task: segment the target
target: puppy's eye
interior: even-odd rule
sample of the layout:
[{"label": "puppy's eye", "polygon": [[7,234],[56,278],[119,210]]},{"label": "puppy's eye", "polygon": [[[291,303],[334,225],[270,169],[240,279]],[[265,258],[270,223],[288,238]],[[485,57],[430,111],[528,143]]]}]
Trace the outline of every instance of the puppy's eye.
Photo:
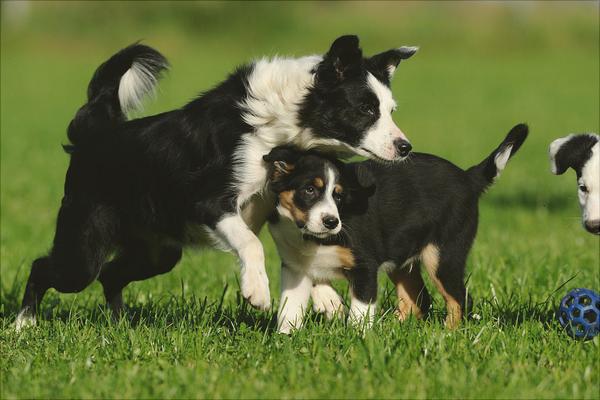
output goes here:
[{"label": "puppy's eye", "polygon": [[314,195],[315,191],[315,188],[312,186],[307,186],[304,190],[306,194],[310,195]]},{"label": "puppy's eye", "polygon": [[584,193],[587,193],[588,191],[588,189],[586,185],[582,184],[579,185],[579,190]]},{"label": "puppy's eye", "polygon": [[333,196],[334,201],[339,204],[341,202],[342,198],[341,194],[337,193],[334,192],[332,198]]},{"label": "puppy's eye", "polygon": [[359,106],[359,111],[364,114],[372,116],[376,113],[375,112],[372,106],[365,104],[363,104]]}]

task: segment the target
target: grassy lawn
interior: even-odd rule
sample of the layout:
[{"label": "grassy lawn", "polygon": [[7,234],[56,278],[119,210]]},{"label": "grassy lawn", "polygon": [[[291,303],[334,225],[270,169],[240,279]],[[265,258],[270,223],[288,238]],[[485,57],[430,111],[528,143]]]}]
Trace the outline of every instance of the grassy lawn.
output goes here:
[{"label": "grassy lawn", "polygon": [[[32,3],[28,9],[2,2],[1,85],[0,398],[121,398],[146,397],[342,398],[447,397],[474,398],[600,398],[600,337],[585,343],[575,342],[561,332],[553,313],[562,295],[575,286],[600,290],[600,241],[582,230],[574,175],[556,177],[550,174],[546,151],[551,140],[571,132],[600,131],[598,3],[561,4],[403,3],[207,3],[148,4],[118,3]],[[222,79],[236,64],[267,54],[300,55],[325,51],[337,34],[358,33],[367,54],[402,45],[420,45],[422,51],[400,66],[392,86],[399,106],[394,118],[419,151],[438,154],[465,168],[479,161],[495,147],[516,122],[529,122],[532,134],[498,182],[482,200],[479,234],[468,262],[469,286],[479,318],[467,320],[458,331],[443,328],[444,305],[437,293],[431,318],[399,324],[393,315],[395,296],[391,284],[381,279],[378,321],[363,337],[340,321],[328,322],[314,314],[304,330],[288,338],[274,333],[274,314],[255,311],[240,300],[236,258],[213,250],[187,251],[180,265],[170,274],[130,285],[124,293],[129,312],[119,323],[112,323],[97,283],[78,295],[62,295],[50,290],[44,301],[37,327],[16,334],[12,328],[32,260],[49,249],[68,159],[59,146],[66,141],[66,126],[84,100],[86,86],[96,66],[119,48],[140,39],[160,49],[173,64],[147,114],[177,107]],[[268,232],[262,233],[274,302],[278,301],[279,260]],[[347,286],[341,282],[336,286],[347,296]]]}]

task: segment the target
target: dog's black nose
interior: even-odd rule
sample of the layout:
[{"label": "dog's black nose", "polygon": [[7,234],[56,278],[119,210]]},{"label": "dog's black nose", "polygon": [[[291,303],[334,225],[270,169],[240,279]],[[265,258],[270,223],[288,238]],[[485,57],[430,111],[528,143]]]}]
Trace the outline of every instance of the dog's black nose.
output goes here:
[{"label": "dog's black nose", "polygon": [[323,217],[322,222],[323,220],[323,225],[328,229],[333,229],[337,227],[339,223],[339,219],[336,217],[331,215],[327,215]]},{"label": "dog's black nose", "polygon": [[586,221],[585,224],[584,224],[587,231],[594,234],[600,234],[600,220],[597,220],[593,221]]},{"label": "dog's black nose", "polygon": [[407,141],[403,139],[396,139],[394,142],[394,146],[398,155],[402,157],[406,157],[411,152],[412,148],[411,144]]}]

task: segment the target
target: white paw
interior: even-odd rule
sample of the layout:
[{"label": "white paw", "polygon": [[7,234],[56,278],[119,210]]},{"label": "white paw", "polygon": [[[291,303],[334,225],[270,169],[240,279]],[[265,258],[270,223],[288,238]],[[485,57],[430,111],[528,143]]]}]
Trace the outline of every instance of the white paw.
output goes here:
[{"label": "white paw", "polygon": [[278,333],[288,335],[290,335],[295,328],[287,321],[283,321],[285,322],[279,324],[278,329]]},{"label": "white paw", "polygon": [[241,276],[241,288],[242,296],[254,307],[261,310],[266,311],[270,309],[271,303],[268,277],[264,271],[257,270],[256,268],[243,268]]},{"label": "white paw", "polygon": [[353,327],[365,330],[367,329],[371,329],[374,322],[376,305],[372,304],[363,303],[358,301],[352,301],[351,308],[349,314],[348,321]]},{"label": "white paw", "polygon": [[30,327],[32,327],[36,325],[36,321],[35,316],[30,315],[27,310],[22,310],[17,316],[17,317],[14,324],[15,331],[18,332],[25,328]]},{"label": "white paw", "polygon": [[326,314],[327,319],[331,319],[336,316],[343,314],[344,310],[342,299],[336,291],[330,285],[314,285],[311,291],[311,296],[313,303],[313,311]]}]

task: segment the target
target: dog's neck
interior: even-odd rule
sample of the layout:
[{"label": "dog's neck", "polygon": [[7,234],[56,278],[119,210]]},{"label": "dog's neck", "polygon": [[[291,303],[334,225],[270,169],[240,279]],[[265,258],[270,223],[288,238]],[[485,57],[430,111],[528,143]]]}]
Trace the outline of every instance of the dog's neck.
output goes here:
[{"label": "dog's neck", "polygon": [[[296,59],[286,58],[261,59],[254,63],[253,71],[248,78],[247,88],[248,92],[247,98],[240,105],[243,111],[243,118],[245,122],[254,128],[255,135],[260,138],[263,143],[271,148],[284,144],[296,142],[303,133],[298,120],[299,108],[303,100],[312,86],[315,78],[314,69],[321,60],[320,56],[309,56]],[[305,131],[304,136],[308,135]]]},{"label": "dog's neck", "polygon": [[262,157],[276,147],[285,144],[293,144],[304,149],[319,147],[344,147],[339,143],[331,139],[315,137],[310,129],[302,128],[298,120],[299,109],[305,97],[314,83],[316,66],[323,58],[319,56],[308,56],[296,59],[286,58],[262,59],[254,63],[254,68],[248,79],[248,95],[244,101],[240,103],[244,121],[253,128],[253,133],[243,136],[241,143],[234,153],[235,171],[235,188],[238,193],[237,205],[240,209],[254,194],[265,190],[266,182],[266,170]]}]

